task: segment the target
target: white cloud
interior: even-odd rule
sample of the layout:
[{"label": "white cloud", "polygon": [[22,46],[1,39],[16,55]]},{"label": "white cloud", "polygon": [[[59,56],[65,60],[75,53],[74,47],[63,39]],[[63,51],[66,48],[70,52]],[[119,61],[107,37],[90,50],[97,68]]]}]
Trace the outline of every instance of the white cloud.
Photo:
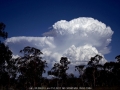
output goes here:
[{"label": "white cloud", "polygon": [[[102,55],[104,58],[104,54],[108,54],[110,52],[110,48],[109,50],[108,46],[111,41],[111,39],[113,32],[109,26],[107,26],[103,23],[93,18],[82,17],[80,18],[74,19],[70,21],[62,20],[55,23],[52,27],[51,31],[45,32],[43,35],[43,37],[28,37],[24,36],[14,37],[8,38],[5,42],[6,44],[10,46],[10,48],[13,52],[14,55],[19,55],[19,50],[23,49],[26,46],[32,46],[42,50],[44,59],[48,62],[48,66],[51,67],[55,62],[59,62],[61,56],[67,56],[71,62],[71,65],[74,65],[86,63],[85,61],[89,61],[90,57],[92,57],[98,54]],[[105,57],[101,62],[103,63],[106,62],[106,61]]]}]

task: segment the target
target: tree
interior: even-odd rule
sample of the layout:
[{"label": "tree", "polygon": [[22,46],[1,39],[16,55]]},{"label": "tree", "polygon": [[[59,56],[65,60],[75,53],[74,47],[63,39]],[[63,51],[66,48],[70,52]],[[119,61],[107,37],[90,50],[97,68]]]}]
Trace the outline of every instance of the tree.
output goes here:
[{"label": "tree", "polygon": [[5,27],[6,27],[4,23],[0,23],[0,37],[1,37],[5,39],[7,38],[8,34],[8,33],[4,31]]},{"label": "tree", "polygon": [[70,64],[70,63],[67,58],[68,57],[61,57],[60,63],[55,63],[53,69],[52,67],[51,71],[48,71],[48,75],[53,75],[59,78],[64,79],[65,79],[67,75],[66,70],[68,70],[69,69],[68,64]]},{"label": "tree", "polygon": [[[9,63],[9,59],[13,58],[12,57],[12,53],[9,49],[9,47],[5,45],[5,44],[0,41],[0,65],[1,65],[5,64],[5,60],[8,64]],[[0,37],[5,38],[3,39],[7,38],[7,32],[4,31],[5,27],[5,24],[4,23],[0,23]]]},{"label": "tree", "polygon": [[52,71],[48,71],[48,75],[53,75],[59,78],[60,79],[62,79],[62,84],[66,78],[67,80],[67,75],[66,71],[70,68],[68,66],[70,63],[70,61],[68,61],[67,57],[61,57],[60,63],[55,63],[52,69],[50,70]]},{"label": "tree", "polygon": [[[8,67],[10,64],[10,59],[12,58],[12,54],[11,49],[10,51],[8,46],[6,46],[3,42],[2,43],[0,39],[0,85],[3,85],[3,83],[5,87],[7,85],[10,78],[8,71],[9,68]],[[5,28],[5,24],[4,23],[0,23],[0,37],[3,37],[1,38],[6,39],[8,35],[8,33],[4,31]]]},{"label": "tree", "polygon": [[85,76],[83,76],[84,72],[84,69],[85,65],[77,65],[79,66],[75,66],[75,72],[76,70],[77,69],[80,75],[79,77],[80,77],[82,84],[84,87],[84,83],[85,81],[83,77]]},{"label": "tree", "polygon": [[91,57],[91,58],[89,62],[88,61],[88,66],[85,70],[85,73],[84,73],[86,76],[88,82],[92,83],[92,86],[95,87],[96,85],[96,81],[99,76],[100,76],[99,72],[97,68],[99,66],[99,62],[102,58],[103,57],[99,55],[95,55],[97,56]]},{"label": "tree", "polygon": [[19,83],[22,83],[23,80],[25,84],[26,82],[26,85],[30,86],[30,85],[35,87],[37,83],[41,80],[43,72],[44,74],[45,72],[45,67],[47,67],[47,65],[46,61],[42,61],[42,57],[40,56],[42,53],[40,50],[33,47],[30,47],[28,46],[26,47],[22,50],[20,50],[20,53],[22,53],[25,55],[22,57],[18,58],[18,63],[17,63],[19,67],[18,66],[18,70],[20,74],[18,79],[20,80],[18,81],[22,81]]},{"label": "tree", "polygon": [[114,58],[117,59],[117,60],[120,64],[120,55],[118,55]]}]

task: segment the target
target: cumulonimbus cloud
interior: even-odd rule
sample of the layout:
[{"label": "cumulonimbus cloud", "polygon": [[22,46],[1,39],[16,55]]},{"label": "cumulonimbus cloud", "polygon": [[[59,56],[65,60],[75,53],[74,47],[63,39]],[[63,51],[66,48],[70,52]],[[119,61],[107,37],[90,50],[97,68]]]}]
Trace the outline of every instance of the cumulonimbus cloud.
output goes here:
[{"label": "cumulonimbus cloud", "polygon": [[[98,54],[102,55],[104,58],[104,55],[109,53],[110,51],[109,47],[108,46],[111,41],[111,39],[113,32],[109,26],[107,26],[103,23],[95,19],[91,18],[83,17],[79,17],[81,18],[77,18],[70,21],[62,20],[57,22],[53,25],[51,30],[43,34],[43,37],[28,37],[24,36],[14,37],[8,38],[5,42],[10,48],[13,52],[14,56],[19,55],[19,50],[23,49],[26,46],[31,46],[35,47],[39,49],[43,52],[43,58],[48,62],[48,66],[51,68],[55,62],[59,62],[61,56],[67,56],[70,61],[71,61],[71,65],[85,64],[86,62],[90,60],[90,58]],[[103,58],[101,62],[101,63],[105,63],[107,59]]]}]

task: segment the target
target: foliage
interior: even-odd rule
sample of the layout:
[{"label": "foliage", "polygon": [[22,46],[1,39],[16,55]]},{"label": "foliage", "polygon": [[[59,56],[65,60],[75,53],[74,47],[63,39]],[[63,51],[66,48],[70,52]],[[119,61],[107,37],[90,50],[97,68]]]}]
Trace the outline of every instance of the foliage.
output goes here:
[{"label": "foliage", "polygon": [[[61,57],[60,62],[61,63],[55,63],[53,67],[52,67],[50,71],[48,71],[48,75],[53,75],[58,78],[51,79],[47,79],[43,78],[42,74],[46,72],[45,67],[47,67],[47,62],[42,60],[41,54],[43,54],[40,50],[33,47],[28,46],[19,52],[23,54],[23,56],[16,58],[12,58],[12,53],[8,46],[5,45],[2,41],[2,39],[0,41],[0,90],[9,90],[11,86],[13,90],[26,90],[30,87],[37,87],[44,86],[48,87],[65,86],[62,84],[64,84],[68,87],[91,87],[97,90],[98,89],[103,87],[104,88],[109,87],[116,90],[120,89],[120,85],[119,87],[120,81],[120,55],[118,55],[114,58],[118,61],[112,62],[107,62],[104,64],[100,64],[100,60],[102,59],[102,56],[98,55],[95,56],[90,58],[90,60],[87,65],[79,65],[75,66],[75,70],[79,72],[79,77],[75,77],[75,75],[71,73],[72,74],[67,74],[67,69],[68,71],[70,62],[67,57]],[[0,36],[1,38],[6,39],[8,35],[8,33],[4,31],[5,27],[5,25],[4,23],[0,23]]]},{"label": "foliage", "polygon": [[70,63],[67,58],[68,57],[61,57],[60,63],[55,63],[52,69],[50,70],[52,71],[48,71],[48,75],[53,75],[57,77],[62,79],[66,79],[67,77],[67,73],[65,72],[69,69],[68,64],[70,64]]},{"label": "foliage", "polygon": [[18,63],[19,68],[18,66],[18,71],[20,74],[20,75],[18,78],[20,84],[22,81],[30,86],[30,85],[35,87],[38,82],[38,80],[42,79],[42,74],[45,73],[45,67],[47,67],[47,65],[46,61],[42,61],[42,57],[39,56],[43,53],[40,51],[40,50],[33,47],[26,46],[28,47],[26,47],[22,50],[19,51],[25,55],[23,57],[19,57],[18,60],[17,65]]},{"label": "foliage", "polygon": [[5,40],[7,38],[8,34],[8,33],[4,31],[4,30],[6,26],[4,23],[0,23],[0,37],[4,38]]},{"label": "foliage", "polygon": [[[10,78],[8,70],[9,72],[9,68],[7,67],[9,67],[11,63],[10,64],[10,60],[12,57],[12,52],[10,51],[8,46],[6,46],[0,39],[0,85],[7,86],[8,86],[9,82],[7,82],[11,79]],[[5,27],[5,24],[4,23],[0,23],[0,37],[3,37],[1,38],[6,39],[8,34],[6,34],[8,33],[4,31]]]}]

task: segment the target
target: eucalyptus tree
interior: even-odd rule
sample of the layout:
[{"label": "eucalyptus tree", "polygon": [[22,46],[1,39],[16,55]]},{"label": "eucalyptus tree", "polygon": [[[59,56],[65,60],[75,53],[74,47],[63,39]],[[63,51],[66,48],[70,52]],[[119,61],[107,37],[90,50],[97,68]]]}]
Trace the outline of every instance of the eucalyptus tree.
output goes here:
[{"label": "eucalyptus tree", "polygon": [[91,83],[94,88],[96,86],[96,82],[98,78],[100,75],[98,68],[99,64],[99,62],[102,58],[103,57],[99,55],[95,55],[97,56],[91,57],[90,61],[89,61],[84,73],[84,74],[86,77],[86,81],[90,83],[90,85]]},{"label": "eucalyptus tree", "polygon": [[47,67],[47,64],[45,60],[43,62],[41,55],[42,54],[44,54],[40,51],[42,50],[36,49],[37,48],[26,46],[28,47],[26,47],[22,50],[20,50],[20,53],[23,53],[23,56],[18,58],[18,59],[17,63],[19,67],[18,66],[18,71],[20,75],[19,75],[18,79],[20,83],[22,83],[24,82],[24,84],[27,84],[24,86],[28,87],[26,85],[30,86],[35,86],[33,87],[37,86],[37,85],[40,81],[42,78],[42,74],[45,73],[45,67]]},{"label": "eucalyptus tree", "polygon": [[6,39],[8,37],[8,33],[4,31],[6,26],[4,23],[0,22],[0,37],[3,37],[1,38]]},{"label": "eucalyptus tree", "polygon": [[55,63],[54,65],[50,71],[48,71],[48,75],[53,75],[59,78],[60,80],[61,78],[63,83],[65,80],[66,78],[67,80],[67,75],[66,71],[70,68],[68,66],[70,63],[70,61],[68,61],[67,57],[61,57],[60,63]]},{"label": "eucalyptus tree", "polygon": [[75,66],[75,72],[77,70],[79,72],[80,76],[79,77],[81,81],[83,87],[85,82],[84,78],[84,74],[83,76],[84,72],[84,69],[85,65],[77,65],[79,66]]},{"label": "eucalyptus tree", "polygon": [[117,61],[115,65],[113,70],[116,75],[118,83],[117,81],[117,85],[119,85],[120,81],[120,55],[118,55],[114,58],[118,60]]},{"label": "eucalyptus tree", "polygon": [[1,41],[3,41],[2,38],[5,39],[7,38],[8,34],[9,33],[5,32],[5,27],[6,27],[4,23],[0,23],[0,39],[1,37],[0,42],[0,85],[4,86],[8,86],[9,82],[7,82],[11,79],[10,78],[7,67],[10,65],[10,60],[12,57],[12,53],[8,46],[5,45],[4,42]]},{"label": "eucalyptus tree", "polygon": [[114,58],[117,59],[117,60],[120,64],[120,55],[118,55]]}]

